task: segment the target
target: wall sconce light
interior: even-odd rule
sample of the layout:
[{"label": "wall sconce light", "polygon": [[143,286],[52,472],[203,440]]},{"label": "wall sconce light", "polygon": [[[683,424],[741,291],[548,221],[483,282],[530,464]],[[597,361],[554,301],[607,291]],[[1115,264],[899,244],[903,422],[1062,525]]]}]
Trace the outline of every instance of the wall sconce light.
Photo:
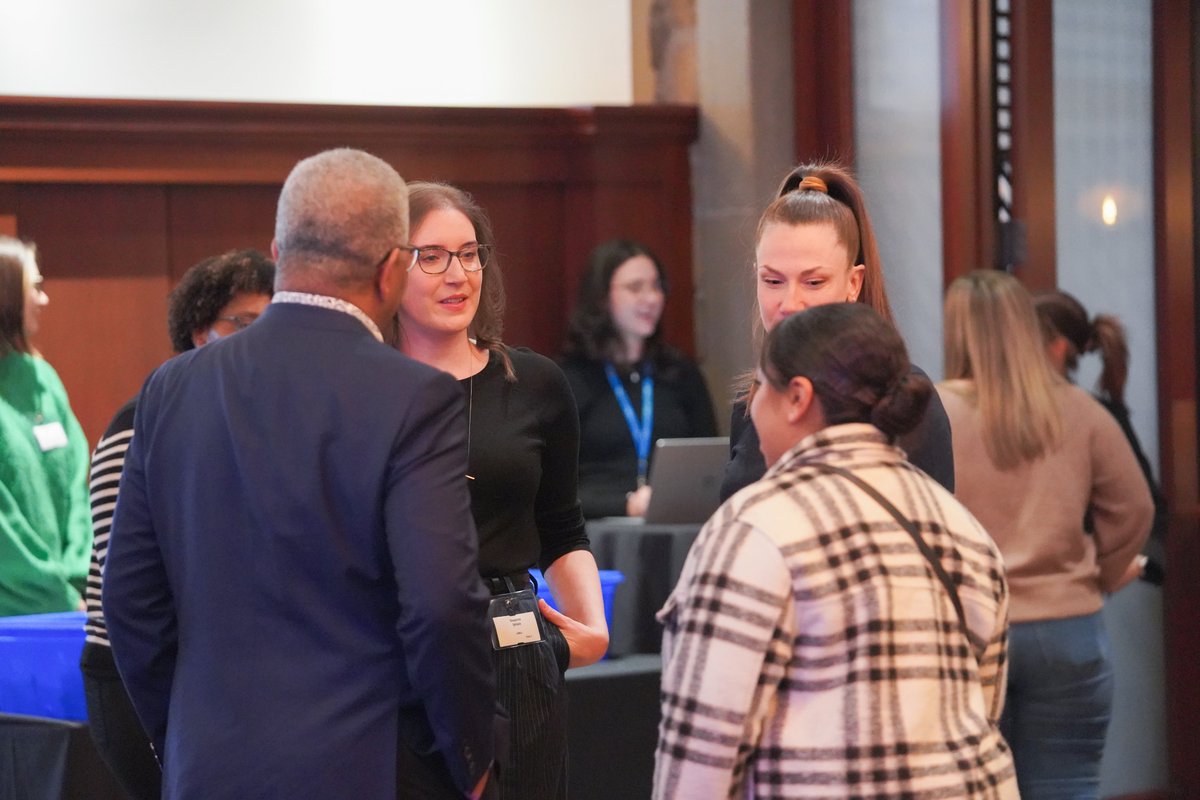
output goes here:
[{"label": "wall sconce light", "polygon": [[1101,205],[1101,219],[1106,226],[1115,226],[1117,219],[1117,204],[1114,197],[1110,194],[1104,196]]}]

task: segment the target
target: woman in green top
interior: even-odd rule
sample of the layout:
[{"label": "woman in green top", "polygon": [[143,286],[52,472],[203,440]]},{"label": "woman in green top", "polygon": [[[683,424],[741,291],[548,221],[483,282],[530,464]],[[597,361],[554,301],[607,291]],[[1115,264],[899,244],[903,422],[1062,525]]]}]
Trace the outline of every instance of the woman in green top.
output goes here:
[{"label": "woman in green top", "polygon": [[84,434],[70,408],[64,388],[55,370],[36,353],[29,340],[36,332],[41,309],[48,303],[33,247],[10,237],[0,236],[0,616],[66,611],[82,608],[81,595],[88,570],[92,537],[87,490],[88,448]]}]

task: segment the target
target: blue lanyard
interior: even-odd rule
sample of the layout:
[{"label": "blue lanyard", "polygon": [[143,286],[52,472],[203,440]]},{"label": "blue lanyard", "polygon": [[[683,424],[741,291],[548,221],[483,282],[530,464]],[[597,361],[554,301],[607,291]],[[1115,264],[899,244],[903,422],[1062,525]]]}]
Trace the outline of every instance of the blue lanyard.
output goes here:
[{"label": "blue lanyard", "polygon": [[640,424],[635,414],[631,400],[611,363],[605,362],[605,371],[610,385],[615,395],[632,437],[637,454],[638,464],[637,482],[639,487],[646,485],[648,470],[648,462],[653,424],[653,379],[649,363],[646,365],[641,386],[642,411]]}]

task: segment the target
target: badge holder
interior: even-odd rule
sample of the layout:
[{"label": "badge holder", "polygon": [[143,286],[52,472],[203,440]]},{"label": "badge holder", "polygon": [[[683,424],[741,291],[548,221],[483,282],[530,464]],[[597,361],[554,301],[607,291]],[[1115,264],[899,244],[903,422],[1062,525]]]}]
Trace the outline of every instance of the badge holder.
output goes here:
[{"label": "badge holder", "polygon": [[493,596],[489,606],[489,618],[492,622],[491,631],[492,646],[496,651],[536,643],[543,640],[544,634],[541,628],[541,619],[537,611],[537,598],[532,589],[527,588],[519,591]]}]

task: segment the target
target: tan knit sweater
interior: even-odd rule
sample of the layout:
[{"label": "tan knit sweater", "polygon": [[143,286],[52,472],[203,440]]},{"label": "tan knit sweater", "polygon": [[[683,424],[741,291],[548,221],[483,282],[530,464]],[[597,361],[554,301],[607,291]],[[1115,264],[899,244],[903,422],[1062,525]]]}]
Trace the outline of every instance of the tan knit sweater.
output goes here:
[{"label": "tan knit sweater", "polygon": [[[1007,471],[999,471],[990,460],[983,444],[980,413],[968,398],[970,382],[950,380],[937,386],[951,424],[955,469],[956,497],[976,516],[997,543],[1005,561],[1011,596],[1010,618],[1012,622],[1067,618],[1097,612],[1102,604],[1102,592],[1112,590],[1139,551],[1150,529],[1154,508],[1147,484],[1122,430],[1108,411],[1084,391],[1065,382],[1056,390],[1064,424],[1064,441],[1056,451]],[[1092,533],[1084,531],[1084,520],[1090,510]]]}]

